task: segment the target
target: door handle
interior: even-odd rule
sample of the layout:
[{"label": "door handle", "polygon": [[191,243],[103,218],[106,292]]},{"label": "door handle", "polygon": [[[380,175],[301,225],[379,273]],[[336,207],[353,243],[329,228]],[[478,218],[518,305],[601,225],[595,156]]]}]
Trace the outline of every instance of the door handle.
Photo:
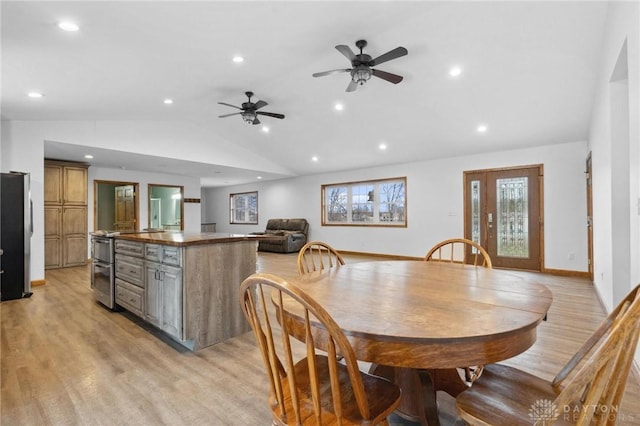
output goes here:
[{"label": "door handle", "polygon": [[493,215],[492,213],[488,213],[487,216],[487,223],[489,228],[492,228],[493,226]]}]

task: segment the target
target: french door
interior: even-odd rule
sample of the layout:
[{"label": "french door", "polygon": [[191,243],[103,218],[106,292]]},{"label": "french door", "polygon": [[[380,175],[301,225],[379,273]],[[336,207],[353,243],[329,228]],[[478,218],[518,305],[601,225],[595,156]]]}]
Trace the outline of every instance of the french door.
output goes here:
[{"label": "french door", "polygon": [[542,165],[500,169],[469,171],[464,173],[465,221],[465,238],[478,242],[488,251],[494,267],[541,271],[542,267],[542,175]]}]

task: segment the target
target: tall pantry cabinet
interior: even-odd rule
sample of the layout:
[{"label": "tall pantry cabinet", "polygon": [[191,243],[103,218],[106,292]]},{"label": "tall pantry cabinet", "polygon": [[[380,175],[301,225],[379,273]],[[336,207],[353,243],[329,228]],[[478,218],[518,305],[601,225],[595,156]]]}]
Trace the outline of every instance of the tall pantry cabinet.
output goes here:
[{"label": "tall pantry cabinet", "polygon": [[85,265],[88,259],[87,252],[87,210],[87,172],[88,166],[83,164],[45,160],[44,175],[45,260],[45,269]]}]

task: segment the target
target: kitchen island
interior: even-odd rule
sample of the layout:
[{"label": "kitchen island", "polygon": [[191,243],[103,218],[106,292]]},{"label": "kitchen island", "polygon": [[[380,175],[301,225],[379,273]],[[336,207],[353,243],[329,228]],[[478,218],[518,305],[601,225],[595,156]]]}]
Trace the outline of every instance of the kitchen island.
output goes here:
[{"label": "kitchen island", "polygon": [[240,307],[238,290],[241,282],[256,271],[258,237],[250,235],[218,233],[207,233],[193,234],[171,231],[122,234],[115,237],[115,298],[117,304],[162,330],[169,336],[191,350],[196,351],[251,330]]}]

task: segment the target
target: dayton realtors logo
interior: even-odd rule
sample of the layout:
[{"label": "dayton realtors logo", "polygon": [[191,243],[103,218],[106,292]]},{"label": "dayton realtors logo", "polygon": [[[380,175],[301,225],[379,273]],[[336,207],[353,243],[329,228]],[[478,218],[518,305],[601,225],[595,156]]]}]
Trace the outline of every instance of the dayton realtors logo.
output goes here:
[{"label": "dayton realtors logo", "polygon": [[552,401],[548,400],[536,400],[531,406],[529,410],[529,416],[533,422],[533,426],[545,426],[550,425],[559,417],[559,413],[556,406]]},{"label": "dayton realtors logo", "polygon": [[605,421],[614,422],[620,419],[624,419],[627,421],[632,421],[637,420],[637,416],[619,413],[619,406],[595,405],[588,404],[586,405],[563,405],[560,411],[553,401],[540,399],[534,402],[529,409],[529,416],[532,421],[533,426],[548,426],[561,417],[565,421],[572,423],[578,422],[585,413],[590,418],[593,416]]}]

